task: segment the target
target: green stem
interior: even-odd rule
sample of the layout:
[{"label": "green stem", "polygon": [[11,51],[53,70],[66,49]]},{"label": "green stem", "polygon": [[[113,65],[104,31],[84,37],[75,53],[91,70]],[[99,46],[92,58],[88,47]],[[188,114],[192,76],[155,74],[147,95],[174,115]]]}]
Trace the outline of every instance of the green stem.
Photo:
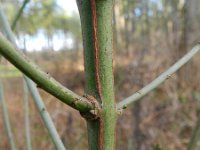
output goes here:
[{"label": "green stem", "polygon": [[114,150],[115,148],[115,136],[116,116],[115,117],[116,110],[114,92],[114,87],[113,66],[113,54],[112,23],[113,4],[113,0],[96,0],[97,22],[98,43],[99,59],[99,72],[102,91],[102,114],[103,142],[103,149],[106,150]]},{"label": "green stem", "polygon": [[29,94],[27,86],[24,80],[23,81],[23,90],[24,100],[23,98],[24,102],[24,116],[25,132],[26,142],[27,150],[31,150],[32,149],[31,147],[31,143],[30,130],[30,126],[29,121],[30,123],[29,116]]},{"label": "green stem", "polygon": [[11,26],[11,29],[14,31],[18,21],[20,18],[26,5],[27,5],[30,0],[24,0],[24,1],[16,16],[15,17],[13,22]]},{"label": "green stem", "polygon": [[3,119],[4,124],[6,131],[8,139],[9,145],[11,150],[14,150],[15,148],[14,140],[13,135],[11,129],[9,118],[8,112],[6,104],[4,97],[3,85],[0,81],[0,104],[2,109]]},{"label": "green stem", "polygon": [[122,101],[117,104],[117,109],[123,109],[125,108],[132,103],[140,99],[156,88],[167,79],[169,79],[172,75],[173,74],[185,64],[195,55],[200,51],[200,44],[198,44],[192,48],[191,51],[190,51],[186,54],[179,60],[167,70],[164,72],[149,84],[138,91],[132,95]]},{"label": "green stem", "polygon": [[[99,67],[95,62],[95,58],[94,53],[95,49],[93,45],[94,39],[93,30],[93,25],[92,14],[90,0],[77,0],[77,2],[80,14],[82,30],[84,51],[84,56],[85,76],[86,80],[85,93],[94,97],[98,100],[102,107],[100,117],[99,115],[99,120],[87,120],[88,132],[89,150],[106,149],[110,150],[115,149],[115,105],[113,76],[112,57],[112,49],[113,51],[112,42],[112,27],[111,22],[112,24],[113,0],[95,0],[96,8],[96,12],[97,26],[96,26],[98,46],[98,57],[97,59]],[[97,71],[99,76],[100,82],[100,86],[97,85],[97,75]],[[97,134],[101,132],[103,134]],[[99,90],[98,88],[102,88]],[[99,142],[102,141],[102,143]]]},{"label": "green stem", "polygon": [[94,107],[94,106],[84,98],[76,94],[63,86],[51,77],[46,73],[42,71],[29,59],[22,53],[14,48],[0,33],[0,53],[9,61],[21,71],[30,78],[36,83],[38,84],[38,86],[54,96],[63,102],[80,111],[88,111],[95,108]]},{"label": "green stem", "polygon": [[29,79],[27,78],[29,77],[25,77],[25,80],[31,93],[35,103],[37,109],[41,117],[44,122],[45,125],[52,140],[57,150],[65,150],[65,148],[62,142],[54,125],[53,121],[52,121],[50,116],[48,112],[47,112],[44,104],[40,96],[35,87],[34,83]]},{"label": "green stem", "polygon": [[[82,32],[83,40],[84,54],[84,58],[85,78],[85,93],[86,93],[90,95],[97,95],[97,91],[95,83],[95,75],[94,58],[93,47],[91,43],[93,42],[92,37],[92,30],[91,11],[90,4],[89,0],[83,0],[85,1],[80,0],[77,0],[77,4],[79,9],[81,21]],[[97,150],[98,148],[98,123],[97,121],[93,121],[87,120],[88,137],[88,141],[89,149],[92,150]]]}]

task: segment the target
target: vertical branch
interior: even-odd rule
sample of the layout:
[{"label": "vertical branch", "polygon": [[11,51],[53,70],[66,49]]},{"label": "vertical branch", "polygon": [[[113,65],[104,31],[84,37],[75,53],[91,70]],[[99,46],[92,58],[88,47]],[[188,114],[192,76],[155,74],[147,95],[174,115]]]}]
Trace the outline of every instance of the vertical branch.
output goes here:
[{"label": "vertical branch", "polygon": [[[97,92],[95,76],[94,56],[93,46],[94,45],[90,43],[93,43],[92,34],[93,33],[92,28],[92,15],[91,9],[90,0],[77,0],[77,3],[80,15],[82,31],[83,42],[84,52],[84,57],[85,77],[85,93],[94,97],[96,97],[98,96]],[[98,148],[98,132],[99,126],[98,121],[88,120],[87,121],[88,137],[88,141],[89,149],[92,150],[97,150]]]},{"label": "vertical branch", "polygon": [[103,149],[111,149],[109,150],[115,149],[115,128],[116,120],[115,107],[114,87],[113,70],[113,49],[112,28],[113,0],[108,0],[104,1],[100,0],[96,0],[97,25],[98,41],[98,47],[99,59],[98,57],[99,65],[99,72],[101,88],[102,96],[102,127],[103,133],[102,137],[103,141]]},{"label": "vertical branch", "polygon": [[118,51],[119,49],[118,45],[119,47],[118,40],[117,28],[117,24],[116,15],[117,17],[116,12],[116,6],[115,8],[116,4],[116,0],[114,0],[114,4],[115,4],[113,7],[113,35],[114,39],[112,40],[114,41],[113,44],[114,42],[113,46],[115,51]]},{"label": "vertical branch", "polygon": [[95,0],[90,0],[91,9],[92,15],[91,14],[92,24],[92,33],[93,45],[94,57],[95,73],[96,86],[99,98],[99,103],[102,103],[102,95],[101,86],[99,72],[99,54],[98,50],[99,50],[98,44],[98,40],[97,25],[96,3]]},{"label": "vertical branch", "polygon": [[1,26],[3,31],[9,40],[10,41],[15,45],[16,45],[15,37],[14,36],[11,29],[10,30],[10,26],[8,21],[3,11],[3,7],[2,9],[1,4],[0,2],[0,26]]},{"label": "vertical branch", "polygon": [[130,11],[129,13],[130,9],[130,2],[131,1],[127,0],[122,4],[124,4],[123,8],[124,14],[124,21],[125,29],[124,33],[125,41],[125,48],[127,52],[126,53],[127,56],[130,56],[130,50],[129,52],[130,46],[130,33],[129,29],[130,15]]},{"label": "vertical branch", "polygon": [[24,94],[23,92],[24,100],[24,116],[25,132],[26,146],[27,150],[31,150],[32,149],[31,147],[31,143],[30,130],[30,126],[29,121],[30,123],[29,118],[29,94],[27,86],[25,82],[25,80],[23,80],[23,90]]},{"label": "vertical branch", "polygon": [[53,121],[52,121],[50,116],[46,109],[44,104],[40,96],[35,87],[35,85],[28,77],[24,77],[30,92],[31,92],[33,98],[37,109],[45,125],[52,140],[57,150],[65,150],[65,148],[62,142],[54,125]]},{"label": "vertical branch", "polygon": [[[188,38],[190,34],[189,33],[191,28],[190,25],[191,21],[190,19],[191,17],[190,12],[189,10],[192,2],[188,1],[190,0],[185,0],[182,10],[182,15],[181,17],[183,18],[182,22],[181,33],[179,45],[177,52],[177,58],[179,58],[181,57],[187,52],[189,43],[188,44],[189,39]],[[191,80],[193,76],[191,72],[192,68],[192,63],[190,64],[188,64],[182,69],[177,72],[179,77],[178,82],[178,88],[180,89],[184,89],[185,87],[186,86],[191,84]],[[180,91],[179,93],[181,93]]]},{"label": "vertical branch", "polygon": [[12,22],[11,29],[14,30],[15,30],[15,28],[17,24],[17,23],[20,18],[22,14],[24,9],[25,9],[25,7],[28,3],[30,0],[24,0],[24,1],[22,5],[14,19],[13,24]]},{"label": "vertical branch", "polygon": [[111,0],[101,1],[103,0],[77,0],[77,2],[80,14],[82,30],[84,51],[84,58],[85,74],[86,82],[85,93],[97,99],[102,108],[99,112],[99,118],[95,120],[87,120],[88,129],[89,149],[93,150],[94,149],[115,149],[115,106],[113,74],[113,64],[112,52],[113,48],[112,41],[112,25],[113,1]]},{"label": "vertical branch", "polygon": [[8,112],[6,104],[4,97],[3,85],[0,81],[0,104],[2,109],[3,119],[4,124],[6,131],[8,139],[9,145],[11,150],[14,150],[15,148],[14,140],[13,135],[11,129],[9,118]]}]

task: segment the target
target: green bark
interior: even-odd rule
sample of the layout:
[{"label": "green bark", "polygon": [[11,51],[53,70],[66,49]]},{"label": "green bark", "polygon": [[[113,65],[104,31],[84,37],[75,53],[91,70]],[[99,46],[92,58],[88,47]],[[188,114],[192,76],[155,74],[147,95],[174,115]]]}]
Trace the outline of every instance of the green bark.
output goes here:
[{"label": "green bark", "polygon": [[[93,42],[92,37],[92,27],[91,14],[91,10],[89,0],[77,0],[77,2],[80,14],[81,20],[82,34],[83,38],[84,56],[85,77],[85,93],[89,94],[90,95],[94,95],[95,98],[97,94],[97,91],[95,83],[95,75],[94,60],[93,55],[94,55],[93,51],[93,47],[91,43]],[[89,149],[92,150],[98,149],[98,124],[96,121],[92,121],[88,120],[87,122],[88,134],[88,141]]]},{"label": "green bark", "polygon": [[[102,122],[102,127],[101,127],[97,120],[87,120],[88,132],[89,149],[92,150],[101,149],[101,147],[106,150],[106,149],[110,150],[115,149],[115,105],[113,77],[113,61],[112,54],[113,50],[112,43],[112,24],[113,0],[95,0],[96,6],[97,28],[98,52],[98,59],[99,66],[97,71],[98,71],[100,81],[101,93],[101,98],[99,97],[96,78],[95,69],[95,63],[93,43],[94,42],[92,32],[92,14],[91,9],[90,0],[77,0],[77,2],[80,14],[82,30],[83,41],[84,51],[84,56],[85,76],[86,82],[85,91],[86,95],[90,95],[96,98],[102,107],[101,111],[100,118]],[[102,134],[103,135],[98,135],[99,128],[102,128]],[[100,137],[103,142],[98,144]]]},{"label": "green bark", "polygon": [[112,20],[113,6],[113,2],[114,1],[110,0],[105,1],[99,0],[96,1],[97,5],[97,31],[98,35],[99,51],[99,64],[100,66],[99,70],[100,74],[100,80],[102,89],[103,103],[102,113],[103,129],[103,149],[108,150],[116,149],[115,148],[115,104],[114,89],[113,68],[113,60],[112,55],[113,57],[112,51],[113,53],[112,32]]}]

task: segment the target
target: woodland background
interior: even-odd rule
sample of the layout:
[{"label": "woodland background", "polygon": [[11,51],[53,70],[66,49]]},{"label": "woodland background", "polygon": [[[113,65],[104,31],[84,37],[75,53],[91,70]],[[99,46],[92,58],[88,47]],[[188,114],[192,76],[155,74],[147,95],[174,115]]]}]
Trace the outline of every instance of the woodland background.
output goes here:
[{"label": "woodland background", "polygon": [[[199,27],[200,29],[200,1],[196,0],[115,0],[113,20],[113,26],[114,66],[116,101],[120,101],[147,84],[174,63],[190,49],[200,40]],[[188,143],[193,129],[200,114],[200,56],[198,55],[163,84],[141,100],[135,103],[131,107],[124,111],[122,115],[117,121],[117,133],[116,141],[118,150],[149,150],[155,148],[166,150],[186,149]],[[15,33],[19,47],[28,50],[27,55],[44,70],[50,74],[61,83],[77,93],[83,95],[84,91],[84,77],[83,54],[80,21],[78,13],[67,14],[58,4],[56,0],[31,0],[27,6],[23,14],[18,23]],[[78,112],[63,104],[45,92],[40,90],[42,96],[49,112],[67,149],[87,149],[87,139],[86,124]],[[0,76],[4,84],[5,97],[9,112],[12,128],[17,149],[25,149],[25,143],[23,117],[23,85],[22,76],[20,72],[4,59],[1,59],[0,70]],[[33,149],[55,149],[41,120],[30,96],[30,108],[31,140]],[[11,23],[16,13],[22,4],[22,0],[0,0],[6,13]],[[0,149],[8,149],[8,143],[2,121],[0,120]],[[41,35],[44,37],[43,44],[37,49],[33,49],[27,44],[36,39]],[[56,39],[62,43],[56,49]],[[2,119],[2,114],[0,110],[0,117]]]}]

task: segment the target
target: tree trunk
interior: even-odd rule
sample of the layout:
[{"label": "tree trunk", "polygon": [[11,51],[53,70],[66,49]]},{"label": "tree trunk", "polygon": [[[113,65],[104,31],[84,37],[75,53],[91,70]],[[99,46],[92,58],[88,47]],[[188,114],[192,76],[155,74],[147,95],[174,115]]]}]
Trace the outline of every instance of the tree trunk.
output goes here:
[{"label": "tree trunk", "polygon": [[[142,88],[144,85],[143,80],[144,82],[144,72],[142,72],[139,70],[143,67],[142,66],[146,52],[149,51],[151,45],[150,36],[150,25],[148,15],[149,8],[148,3],[146,0],[141,1],[143,2],[142,13],[143,14],[142,19],[143,17],[142,26],[142,38],[141,45],[143,45],[141,50],[138,56],[138,60],[137,61],[139,65],[135,71],[134,75],[138,74],[139,78],[138,80],[139,86],[139,88]],[[133,141],[135,149],[136,150],[141,150],[142,148],[142,143],[144,143],[144,140],[142,136],[142,132],[139,126],[141,122],[141,109],[143,105],[141,102],[143,101],[137,101],[134,106],[132,110],[132,114],[134,117],[135,127],[133,130]]]},{"label": "tree trunk", "polygon": [[87,119],[89,150],[103,150],[115,150],[115,123],[116,119],[115,106],[114,90],[113,71],[112,49],[113,51],[112,38],[112,22],[113,4],[113,0],[77,0],[77,2],[80,14],[82,30],[84,51],[85,80],[86,78],[85,92],[86,96],[92,99],[91,97],[97,99],[100,107],[97,119]]},{"label": "tree trunk", "polygon": [[[180,39],[180,43],[179,45],[177,57],[179,58],[183,56],[187,51],[188,47],[188,42],[189,30],[190,30],[189,28],[190,18],[189,14],[190,2],[189,0],[186,0],[182,9],[182,16],[183,18],[181,35]],[[191,69],[190,71],[191,66],[192,65],[188,64],[186,66],[177,72],[179,77],[178,86],[178,88],[184,88],[187,86],[184,84],[191,84],[187,82],[192,81],[190,80],[189,80],[191,73],[190,75]]]},{"label": "tree trunk", "polygon": [[[114,7],[113,12],[113,35],[114,39],[113,37],[114,49],[115,51],[119,51],[118,42],[117,26],[116,15],[116,9],[115,9],[116,2],[114,3],[115,5],[112,7]],[[113,0],[115,1],[117,0]]]},{"label": "tree trunk", "polygon": [[125,38],[125,43],[126,55],[129,56],[130,56],[130,32],[129,28],[130,18],[130,2],[129,0],[125,2],[124,3],[124,8],[123,6],[124,12],[124,17],[125,29],[124,33],[125,31],[125,36],[124,34]]}]

